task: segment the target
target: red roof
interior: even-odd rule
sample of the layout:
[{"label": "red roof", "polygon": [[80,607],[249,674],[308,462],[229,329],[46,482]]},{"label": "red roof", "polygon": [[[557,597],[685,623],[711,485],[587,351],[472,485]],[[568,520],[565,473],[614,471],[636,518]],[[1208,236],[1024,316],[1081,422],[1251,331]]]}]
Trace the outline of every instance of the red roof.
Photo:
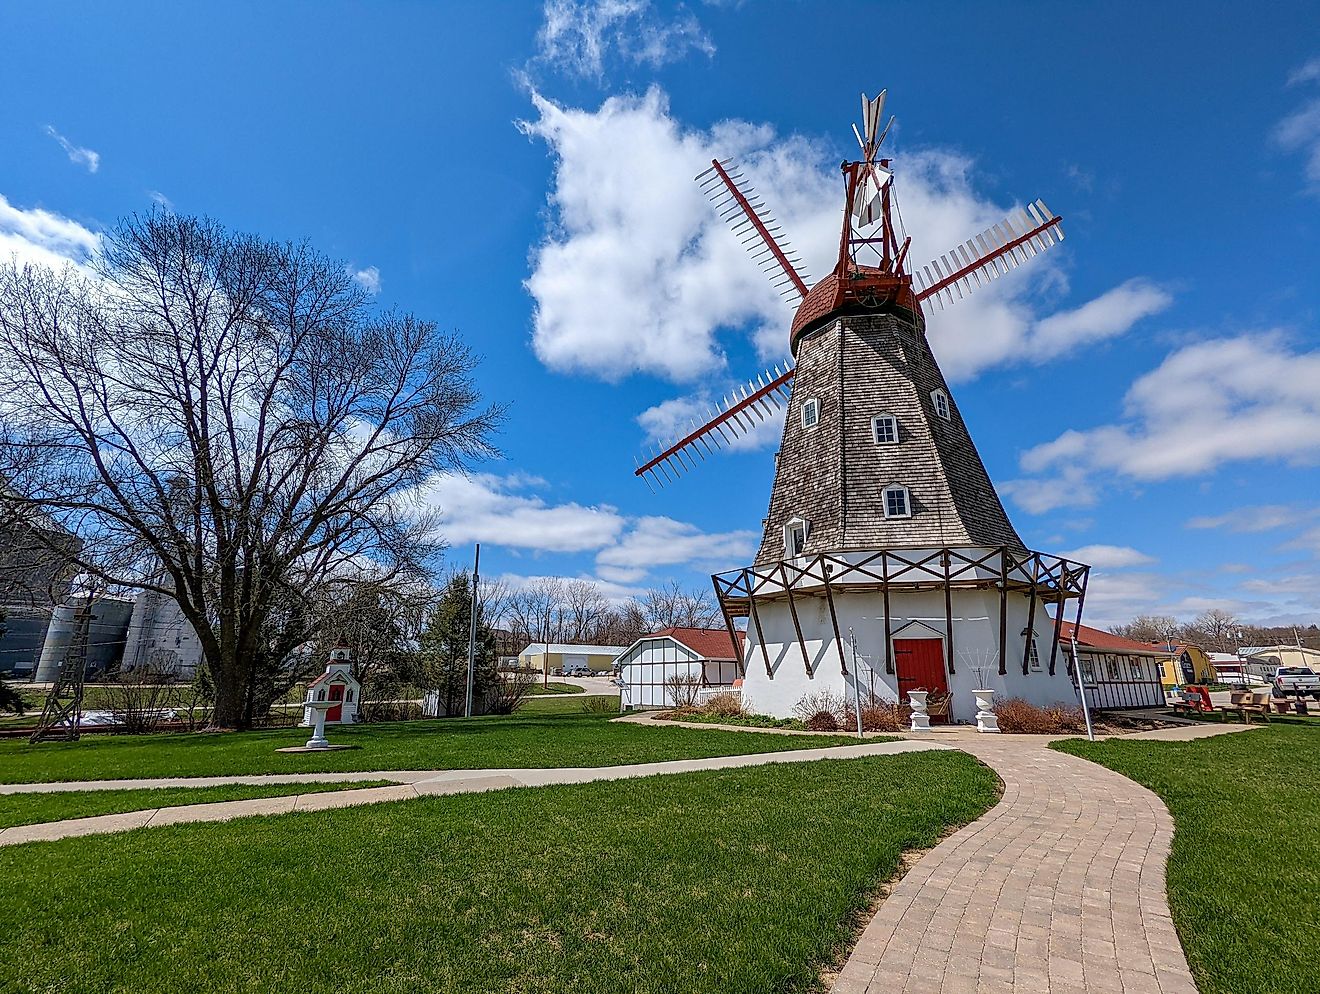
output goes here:
[{"label": "red roof", "polygon": [[[703,659],[718,660],[733,660],[738,658],[728,631],[724,628],[711,629],[676,627],[669,627],[645,637],[671,637],[691,650]],[[745,641],[745,632],[737,631],[740,647]]]},{"label": "red roof", "polygon": [[1160,645],[1128,639],[1111,633],[1084,626],[1075,626],[1070,622],[1065,621],[1062,626],[1062,638],[1069,639],[1076,628],[1078,643],[1092,648],[1122,652],[1140,652],[1158,655],[1168,654]]}]

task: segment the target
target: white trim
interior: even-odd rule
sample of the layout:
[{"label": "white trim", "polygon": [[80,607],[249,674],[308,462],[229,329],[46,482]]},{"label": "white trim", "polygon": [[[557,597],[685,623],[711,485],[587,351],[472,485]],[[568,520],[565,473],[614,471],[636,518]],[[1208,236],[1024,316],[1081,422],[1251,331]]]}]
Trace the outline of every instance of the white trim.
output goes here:
[{"label": "white trim", "polygon": [[951,404],[948,393],[943,388],[938,388],[930,393],[935,414],[945,420],[951,422]]},{"label": "white trim", "polygon": [[[912,517],[912,504],[910,491],[905,485],[893,483],[886,486],[882,491],[882,511],[885,519],[903,519]],[[889,505],[889,494],[900,491],[903,495],[904,513],[891,513]]]},{"label": "white trim", "polygon": [[[820,403],[818,398],[812,397],[804,400],[801,410],[801,425],[803,429],[809,430],[814,428],[820,424]],[[808,424],[808,413],[809,409],[812,413],[813,420]]]},{"label": "white trim", "polygon": [[[805,546],[811,531],[810,522],[796,515],[785,522],[782,531],[784,544],[785,558],[792,558],[801,555],[805,552]],[[802,532],[802,548],[795,551],[790,540],[790,534],[800,527]]]},{"label": "white trim", "polygon": [[[896,416],[889,413],[882,413],[873,416],[871,420],[873,442],[878,445],[884,445],[897,444],[899,440],[899,424]],[[879,424],[887,421],[892,429],[892,439],[880,439]]]}]

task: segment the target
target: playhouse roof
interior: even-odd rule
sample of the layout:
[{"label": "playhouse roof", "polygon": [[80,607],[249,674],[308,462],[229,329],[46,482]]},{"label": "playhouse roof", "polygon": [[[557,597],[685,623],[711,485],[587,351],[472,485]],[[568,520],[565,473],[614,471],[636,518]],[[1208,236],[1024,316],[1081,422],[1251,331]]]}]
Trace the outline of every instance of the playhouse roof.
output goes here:
[{"label": "playhouse roof", "polygon": [[[679,642],[703,659],[716,660],[737,660],[737,651],[727,629],[723,628],[714,629],[679,627],[669,627],[642,638],[658,638],[669,637]],[[740,644],[745,641],[745,633],[739,630],[738,637]]]}]

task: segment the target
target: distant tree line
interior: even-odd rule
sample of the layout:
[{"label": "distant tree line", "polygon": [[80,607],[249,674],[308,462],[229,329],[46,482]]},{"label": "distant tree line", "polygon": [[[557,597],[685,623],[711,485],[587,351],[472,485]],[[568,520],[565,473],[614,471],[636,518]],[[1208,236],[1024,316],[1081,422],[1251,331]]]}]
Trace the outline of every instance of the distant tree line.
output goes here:
[{"label": "distant tree line", "polygon": [[1128,623],[1110,627],[1113,634],[1143,642],[1166,642],[1194,644],[1208,651],[1233,653],[1240,647],[1300,643],[1311,648],[1320,648],[1320,624],[1289,626],[1261,626],[1243,622],[1230,612],[1219,609],[1210,609],[1187,621],[1166,615],[1139,615]]}]

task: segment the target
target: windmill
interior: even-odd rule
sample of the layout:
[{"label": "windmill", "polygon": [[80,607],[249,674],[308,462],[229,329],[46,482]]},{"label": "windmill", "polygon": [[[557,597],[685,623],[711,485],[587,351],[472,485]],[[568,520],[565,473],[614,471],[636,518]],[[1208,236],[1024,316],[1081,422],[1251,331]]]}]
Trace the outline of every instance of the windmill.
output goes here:
[{"label": "windmill", "polygon": [[[911,237],[900,239],[892,218],[896,203],[890,159],[878,156],[894,117],[880,130],[887,90],[872,99],[862,95],[863,128],[852,127],[863,157],[842,164],[846,203],[836,265],[828,276],[811,288],[798,257],[771,212],[732,160],[716,160],[695,179],[783,297],[798,309],[790,335],[790,347],[820,315],[849,309],[875,311],[898,304],[916,312],[929,300],[941,309],[1004,275],[1063,239],[1062,221],[1039,198],[911,272],[907,266]],[[794,367],[788,362],[764,371],[726,397],[703,425],[690,424],[691,430],[638,466],[634,474],[649,483],[665,484],[713,452],[751,429],[788,403]]]},{"label": "windmill", "polygon": [[[826,691],[859,700],[865,695],[897,698],[918,687],[948,696],[948,715],[971,717],[971,690],[1002,690],[1038,703],[1073,702],[1075,684],[1057,668],[1064,611],[1073,602],[1080,622],[1089,566],[1027,549],[1008,518],[925,337],[924,306],[945,307],[1063,240],[1061,220],[1038,199],[927,263],[910,264],[910,239],[898,229],[894,163],[880,153],[893,119],[884,122],[884,91],[874,99],[862,96],[862,125],[852,128],[862,155],[841,165],[844,199],[837,260],[831,272],[812,284],[775,218],[734,162],[716,159],[696,180],[795,310],[789,333],[790,362],[768,370],[725,399],[711,417],[636,468],[648,483],[671,481],[781,408],[788,407],[760,549],[752,565],[712,577],[728,629],[745,617],[748,636],[739,662],[746,692],[759,710],[784,716],[807,694]],[[973,687],[966,658],[997,660],[991,688]],[[844,631],[857,643],[845,651]]]}]

